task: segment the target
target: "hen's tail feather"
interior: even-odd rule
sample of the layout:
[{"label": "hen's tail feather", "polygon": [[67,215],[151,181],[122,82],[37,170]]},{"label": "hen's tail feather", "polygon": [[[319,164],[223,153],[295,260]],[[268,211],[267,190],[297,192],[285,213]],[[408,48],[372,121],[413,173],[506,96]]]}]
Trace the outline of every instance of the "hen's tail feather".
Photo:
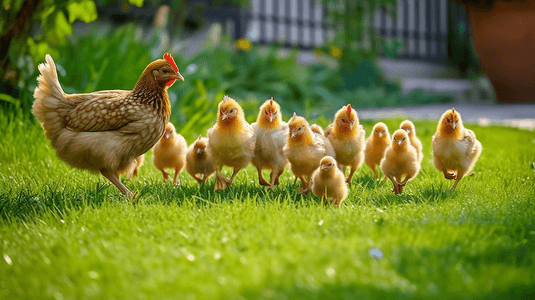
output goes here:
[{"label": "hen's tail feather", "polygon": [[44,128],[47,138],[52,141],[53,144],[60,130],[65,129],[64,118],[69,106],[66,96],[59,82],[55,64],[52,58],[49,54],[45,55],[46,63],[42,63],[37,66],[41,74],[37,77],[38,85],[34,91],[34,96],[35,100],[32,107],[32,111]]}]

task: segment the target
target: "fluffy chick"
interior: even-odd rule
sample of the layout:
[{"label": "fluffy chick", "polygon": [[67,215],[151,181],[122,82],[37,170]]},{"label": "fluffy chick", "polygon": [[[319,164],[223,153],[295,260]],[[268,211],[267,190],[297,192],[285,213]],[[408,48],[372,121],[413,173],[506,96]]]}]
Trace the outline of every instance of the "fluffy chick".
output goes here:
[{"label": "fluffy chick", "polygon": [[288,125],[289,131],[287,143],[284,149],[285,154],[291,164],[291,169],[295,176],[300,179],[302,183],[302,187],[297,192],[308,193],[310,189],[308,180],[310,179],[313,172],[319,167],[321,159],[326,156],[330,156],[335,157],[335,152],[329,140],[320,134],[312,131],[307,121],[303,117],[298,116],[294,113],[293,117],[289,120]]},{"label": "fluffy chick", "polygon": [[311,187],[312,193],[318,197],[322,198],[324,204],[328,203],[328,198],[332,198],[331,204],[338,206],[346,197],[348,193],[348,189],[345,180],[345,176],[337,166],[336,160],[333,157],[327,156],[321,159],[319,168],[315,170],[312,176],[312,180]]},{"label": "fluffy chick", "polygon": [[138,156],[135,160],[135,163],[131,164],[129,168],[123,172],[127,175],[126,176],[125,180],[129,181],[133,177],[137,177],[139,168],[143,165],[144,161],[144,155],[140,155],[142,156]]},{"label": "fluffy chick", "polygon": [[346,180],[349,184],[355,171],[362,163],[364,159],[365,137],[365,132],[363,126],[359,124],[357,112],[349,104],[342,107],[335,115],[333,123],[328,126],[325,132],[325,136],[328,138],[332,145],[336,154],[336,160],[341,169],[345,174],[345,169],[348,165],[350,168],[350,173]]},{"label": "fluffy chick", "polygon": [[387,126],[384,123],[380,122],[374,125],[373,130],[369,137],[366,139],[365,156],[365,163],[373,170],[375,179],[378,178],[376,166],[380,164],[381,161],[384,156],[386,149],[391,145],[391,141]]},{"label": "fluffy chick", "polygon": [[[216,173],[216,179],[214,187],[214,191],[226,189],[232,182],[239,170],[246,167],[251,161],[254,155],[255,143],[254,130],[245,120],[243,111],[239,104],[233,99],[225,95],[218,107],[218,117],[217,122],[213,127],[208,130],[208,150],[212,155],[214,162],[214,166]],[[229,166],[234,168],[233,173],[230,179],[224,178],[221,173],[222,166]]]},{"label": "fluffy chick", "polygon": [[177,134],[173,124],[169,122],[166,126],[164,135],[153,148],[153,162],[156,168],[162,172],[165,180],[169,179],[169,174],[164,170],[167,168],[171,168],[175,170],[174,178],[173,181],[175,185],[180,185],[180,182],[177,177],[179,173],[185,165],[187,145],[183,135]]},{"label": "fluffy chick", "polygon": [[[205,183],[208,178],[214,173],[214,169],[213,162],[211,155],[206,149],[208,142],[208,138],[203,138],[200,134],[198,139],[188,148],[186,156],[186,169],[189,174],[200,184]],[[201,175],[204,177],[202,179],[197,175]]]},{"label": "fluffy chick", "polygon": [[476,138],[475,133],[471,130],[464,128],[461,116],[454,108],[443,113],[438,124],[437,131],[433,136],[432,140],[433,156],[433,161],[436,168],[443,173],[445,178],[450,180],[455,179],[455,182],[450,191],[454,191],[459,181],[466,175],[474,175],[470,171],[481,154],[482,149],[482,145]]},{"label": "fluffy chick", "polygon": [[[279,183],[279,178],[288,162],[283,150],[286,143],[288,132],[288,125],[282,121],[280,105],[271,98],[260,107],[260,111],[256,122],[251,125],[254,130],[255,136],[255,147],[254,156],[251,163],[256,167],[258,173],[260,185],[267,186],[272,188]],[[269,184],[264,178],[262,174],[262,169],[268,169],[272,170]]]},{"label": "fluffy chick", "polygon": [[417,152],[418,160],[421,164],[421,162],[423,158],[422,148],[422,144],[416,135],[416,132],[414,124],[409,120],[404,120],[400,125],[400,129],[402,129],[406,131],[408,135],[410,142],[411,145],[415,148]]},{"label": "fluffy chick", "polygon": [[[416,149],[410,145],[410,142],[406,131],[400,129],[395,131],[392,137],[392,141],[391,146],[386,149],[385,156],[381,161],[380,166],[382,172],[392,181],[394,188],[391,190],[396,194],[400,194],[408,181],[416,176],[420,169],[420,164],[417,157]],[[402,180],[403,176],[406,177]]]}]

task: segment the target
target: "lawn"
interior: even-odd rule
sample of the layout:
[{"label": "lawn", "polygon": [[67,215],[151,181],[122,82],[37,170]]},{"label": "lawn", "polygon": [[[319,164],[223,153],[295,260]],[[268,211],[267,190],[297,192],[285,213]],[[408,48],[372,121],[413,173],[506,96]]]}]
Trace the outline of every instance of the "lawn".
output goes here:
[{"label": "lawn", "polygon": [[[535,162],[535,132],[503,127],[485,127],[469,124],[483,145],[483,152],[474,169],[475,175],[462,180],[454,193],[448,192],[452,184],[432,167],[431,138],[437,122],[415,122],[417,133],[423,143],[425,156],[420,174],[407,184],[402,196],[390,193],[391,183],[381,184],[374,180],[370,169],[363,165],[357,172],[348,197],[339,208],[325,207],[313,195],[298,195],[290,170],[286,170],[278,187],[270,191],[258,185],[256,173],[251,166],[240,173],[233,186],[223,192],[213,193],[213,178],[202,188],[184,172],[180,176],[184,185],[177,188],[170,183],[164,183],[161,175],[154,167],[149,153],[138,177],[126,185],[142,194],[139,202],[133,205],[101,176],[74,169],[58,159],[39,126],[23,118],[0,114],[0,298],[10,299],[27,298],[159,299],[164,298],[193,299],[348,299],[385,298],[502,299],[527,297],[535,292]],[[393,132],[402,120],[383,120]],[[374,122],[364,122],[365,129],[370,132]]]}]

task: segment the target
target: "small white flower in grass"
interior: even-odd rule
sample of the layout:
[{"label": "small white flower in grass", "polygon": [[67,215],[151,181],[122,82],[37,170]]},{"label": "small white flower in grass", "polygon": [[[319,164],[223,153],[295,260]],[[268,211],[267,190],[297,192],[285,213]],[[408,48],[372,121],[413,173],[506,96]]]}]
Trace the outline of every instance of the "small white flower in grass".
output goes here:
[{"label": "small white flower in grass", "polygon": [[82,226],[81,229],[82,231],[86,231],[85,230]]},{"label": "small white flower in grass", "polygon": [[65,222],[62,218],[60,221],[63,225]]},{"label": "small white flower in grass", "polygon": [[322,226],[324,222],[323,220],[320,220],[318,223],[319,226]]},{"label": "small white flower in grass", "polygon": [[194,255],[190,254],[188,254],[186,258],[188,259],[186,260],[192,261],[196,260],[195,259]]},{"label": "small white flower in grass", "polygon": [[369,253],[372,257],[377,258],[379,259],[383,257],[383,253],[378,249],[376,248],[372,248],[369,252]]},{"label": "small white flower in grass", "polygon": [[326,271],[325,271],[328,277],[332,278],[333,277],[336,275],[336,270],[335,272],[334,268],[330,267],[331,268],[326,269]]},{"label": "small white flower in grass", "polygon": [[3,257],[7,264],[11,266],[12,265],[12,261],[10,257],[8,255],[4,255]]},{"label": "small white flower in grass", "polygon": [[197,71],[198,67],[196,64],[191,64],[189,65],[188,65],[186,70],[186,74],[190,75],[195,73]]},{"label": "small white flower in grass", "polygon": [[94,279],[99,279],[100,276],[99,275],[96,271],[89,271],[88,274],[89,278]]},{"label": "small white flower in grass", "polygon": [[219,252],[215,252],[213,256],[213,257],[215,260],[219,260],[221,258],[221,254]]}]

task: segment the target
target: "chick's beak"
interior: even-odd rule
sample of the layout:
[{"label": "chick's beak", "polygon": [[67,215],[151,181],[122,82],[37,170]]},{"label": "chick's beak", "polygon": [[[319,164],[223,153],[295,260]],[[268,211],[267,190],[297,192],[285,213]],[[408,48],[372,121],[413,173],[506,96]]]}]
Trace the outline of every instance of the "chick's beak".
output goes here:
[{"label": "chick's beak", "polygon": [[196,152],[199,154],[203,153],[202,152],[202,151],[199,147],[199,150],[198,148]]},{"label": "chick's beak", "polygon": [[400,146],[402,144],[403,140],[397,140],[397,142]]},{"label": "chick's beak", "polygon": [[168,140],[172,134],[171,132],[166,132],[165,136]]},{"label": "chick's beak", "polygon": [[324,170],[328,168],[328,166],[326,165],[321,165],[320,169],[321,167],[321,170]]},{"label": "chick's beak", "polygon": [[385,134],[385,132],[380,132],[378,133],[379,137],[383,137]]}]

